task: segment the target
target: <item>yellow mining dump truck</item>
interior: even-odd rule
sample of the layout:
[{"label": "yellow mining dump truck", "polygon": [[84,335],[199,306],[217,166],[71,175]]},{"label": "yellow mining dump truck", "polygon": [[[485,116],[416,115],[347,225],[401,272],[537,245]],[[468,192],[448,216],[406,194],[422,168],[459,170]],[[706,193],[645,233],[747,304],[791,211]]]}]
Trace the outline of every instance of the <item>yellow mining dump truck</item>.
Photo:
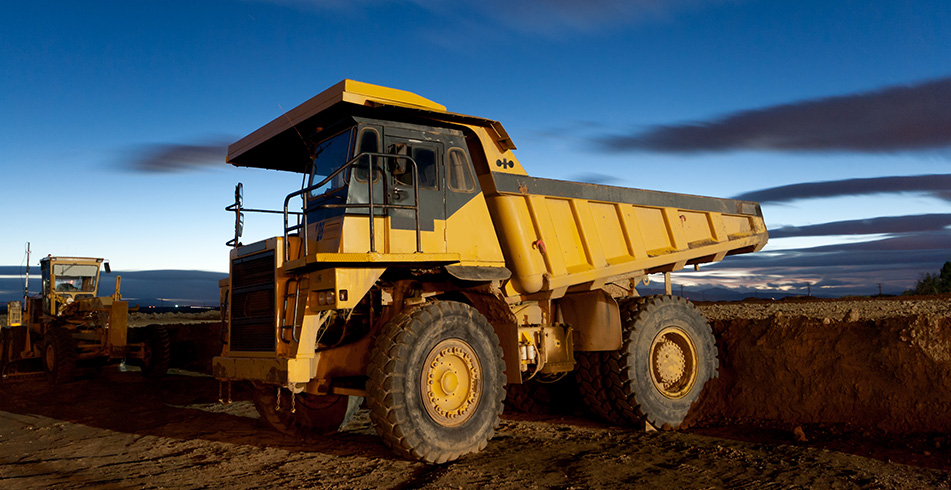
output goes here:
[{"label": "yellow mining dump truck", "polygon": [[221,284],[228,338],[221,356],[214,359],[213,374],[222,381],[251,380],[257,408],[265,422],[285,433],[303,435],[336,431],[365,397],[373,422],[386,445],[402,456],[440,464],[484,448],[498,424],[507,386],[532,379],[552,381],[575,372],[582,392],[592,411],[614,422],[678,427],[706,381],[718,371],[717,349],[708,322],[688,301],[668,294],[659,296],[638,298],[633,286],[646,277],[761,249],[768,238],[758,203],[532,178],[513,154],[514,144],[498,121],[448,112],[444,106],[409,92],[344,80],[230,146],[227,160],[234,165],[302,173],[302,188],[284,197],[282,235],[245,245],[240,242],[244,211],[243,204],[241,183],[236,190],[236,230],[231,253],[230,280]]},{"label": "yellow mining dump truck", "polygon": [[111,272],[108,262],[98,258],[48,256],[41,259],[42,291],[32,297],[25,293],[24,302],[15,301],[8,304],[8,324],[0,330],[0,373],[4,378],[30,372],[33,361],[39,361],[50,380],[56,383],[69,382],[82,370],[95,370],[111,362],[126,360],[130,363],[139,365],[146,376],[155,377],[164,375],[168,368],[170,357],[168,333],[160,326],[128,330],[128,302],[121,300],[120,288],[121,278],[117,277],[115,292],[110,296],[97,296],[101,265],[105,264],[106,273]]}]

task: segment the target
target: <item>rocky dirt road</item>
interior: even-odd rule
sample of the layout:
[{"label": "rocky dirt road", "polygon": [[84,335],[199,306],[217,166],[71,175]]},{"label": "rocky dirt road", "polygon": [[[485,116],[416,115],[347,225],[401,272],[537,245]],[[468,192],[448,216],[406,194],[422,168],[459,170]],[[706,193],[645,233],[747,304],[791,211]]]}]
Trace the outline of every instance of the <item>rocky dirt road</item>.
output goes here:
[{"label": "rocky dirt road", "polygon": [[[219,405],[217,381],[181,370],[159,381],[146,381],[138,373],[107,370],[102,376],[53,387],[39,375],[0,383],[0,488],[351,488],[355,489],[532,488],[951,488],[951,433],[946,429],[904,430],[910,420],[917,424],[947,420],[947,404],[936,413],[930,400],[945,403],[939,384],[918,395],[919,405],[907,405],[908,393],[899,393],[896,406],[915,412],[902,423],[875,424],[854,400],[881,396],[878,390],[896,388],[890,384],[843,392],[842,386],[860,386],[870,378],[888,378],[887,371],[908,369],[932,382],[951,369],[944,342],[951,342],[946,300],[918,300],[877,317],[868,312],[891,306],[838,302],[781,302],[701,305],[720,337],[721,376],[705,393],[689,430],[652,432],[604,425],[586,417],[569,398],[548,409],[548,415],[508,413],[486,450],[448,465],[430,466],[395,458],[379,441],[363,412],[341,433],[310,442],[276,434],[261,424],[245,390],[236,385],[233,404]],[[821,391],[841,411],[849,407],[859,415],[846,417],[850,422],[829,422],[821,403],[811,405],[815,392],[801,382],[817,372],[825,372]],[[859,361],[883,346],[889,352],[868,362]],[[888,403],[876,405],[877,414],[891,417]],[[799,373],[801,367],[822,365],[819,371]],[[804,344],[816,344],[805,351],[792,348]]]}]

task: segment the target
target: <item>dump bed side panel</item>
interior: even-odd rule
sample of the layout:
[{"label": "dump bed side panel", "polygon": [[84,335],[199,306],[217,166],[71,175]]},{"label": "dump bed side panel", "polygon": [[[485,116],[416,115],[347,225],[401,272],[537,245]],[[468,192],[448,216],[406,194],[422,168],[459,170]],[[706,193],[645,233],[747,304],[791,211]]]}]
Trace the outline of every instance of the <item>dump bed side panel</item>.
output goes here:
[{"label": "dump bed side panel", "polygon": [[496,192],[486,198],[513,278],[506,292],[511,296],[537,294],[558,298],[566,292],[601,288],[607,281],[649,273],[675,271],[687,265],[718,261],[727,255],[760,250],[768,239],[759,204],[753,202],[550,180],[494,172],[492,176]]}]

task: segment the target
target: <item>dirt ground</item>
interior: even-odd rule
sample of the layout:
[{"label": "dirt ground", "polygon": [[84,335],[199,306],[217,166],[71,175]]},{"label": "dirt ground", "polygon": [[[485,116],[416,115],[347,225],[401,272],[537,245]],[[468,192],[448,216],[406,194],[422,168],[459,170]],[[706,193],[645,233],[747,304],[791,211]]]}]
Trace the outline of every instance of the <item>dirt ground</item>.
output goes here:
[{"label": "dirt ground", "polygon": [[380,443],[364,411],[341,433],[314,441],[303,441],[268,430],[259,420],[244,387],[236,384],[232,404],[218,404],[219,386],[213,378],[180,369],[160,381],[145,380],[137,373],[108,368],[102,375],[53,388],[40,376],[4,380],[0,387],[0,488],[352,488],[356,489],[531,488],[951,488],[951,298],[942,298],[714,303],[700,305],[718,336],[721,376],[709,384],[689,416],[689,430],[649,432],[605,425],[585,414],[567,384],[550,392],[553,405],[531,414],[507,412],[496,435],[485,450],[447,465],[429,466],[396,458]]}]

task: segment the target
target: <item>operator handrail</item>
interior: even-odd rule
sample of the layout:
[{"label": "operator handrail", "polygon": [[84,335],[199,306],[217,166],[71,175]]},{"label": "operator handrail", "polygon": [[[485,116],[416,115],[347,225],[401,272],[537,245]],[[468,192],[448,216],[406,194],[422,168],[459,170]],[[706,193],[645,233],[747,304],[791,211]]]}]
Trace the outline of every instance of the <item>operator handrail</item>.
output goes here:
[{"label": "operator handrail", "polygon": [[[390,159],[395,158],[404,159],[412,164],[414,205],[386,204],[374,204],[373,197],[374,172],[378,170],[371,160],[368,164],[367,192],[368,202],[362,203],[332,204],[334,203],[318,204],[315,208],[368,208],[370,252],[376,252],[375,241],[375,208],[386,209],[410,209],[414,210],[416,239],[416,252],[421,253],[421,237],[419,211],[419,196],[418,165],[412,157],[398,154],[374,152],[360,152],[318,183],[306,187],[287,195],[284,201],[284,255],[286,259],[290,254],[289,238],[290,231],[303,230],[301,236],[303,243],[303,256],[309,255],[309,246],[307,233],[307,200],[305,196],[309,193],[325,185],[342,172],[352,167],[361,159],[365,157],[376,157],[384,159]],[[290,200],[298,196],[302,197],[301,212],[293,212],[289,211]],[[297,224],[289,226],[289,214],[295,214],[298,218]],[[384,194],[386,195],[386,180],[384,179]]]}]

